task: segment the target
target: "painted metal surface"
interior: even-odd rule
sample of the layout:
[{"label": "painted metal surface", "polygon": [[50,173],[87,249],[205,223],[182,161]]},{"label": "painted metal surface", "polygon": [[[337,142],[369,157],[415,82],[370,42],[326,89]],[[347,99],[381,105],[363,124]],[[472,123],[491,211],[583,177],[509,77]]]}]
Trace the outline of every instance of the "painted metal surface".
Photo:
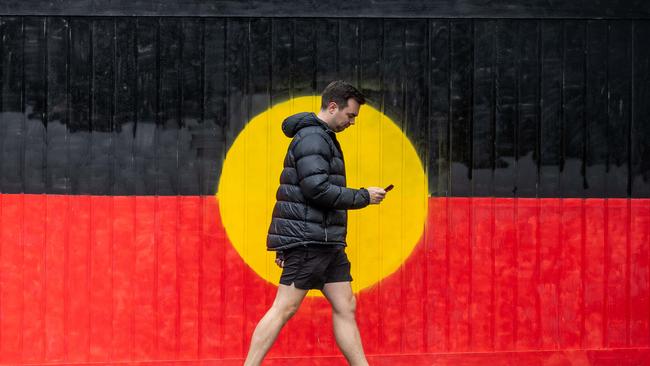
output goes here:
[{"label": "painted metal surface", "polygon": [[0,19],[2,57],[0,147],[2,154],[0,190],[5,193],[34,193],[119,195],[208,195],[216,192],[222,162],[229,148],[248,121],[271,106],[299,96],[317,95],[331,79],[352,80],[369,96],[370,104],[394,120],[413,143],[427,171],[431,196],[576,197],[650,197],[650,124],[646,123],[650,110],[650,49],[644,45],[650,36],[650,22],[643,20],[455,20],[206,18],[163,18],[5,17]]},{"label": "painted metal surface", "polygon": [[[350,79],[368,95],[371,106],[395,123],[406,138],[376,143],[357,136],[346,149],[348,168],[362,178],[382,180],[381,169],[399,171],[404,164],[382,160],[368,173],[359,159],[377,146],[386,157],[412,145],[426,175],[420,180],[428,207],[422,236],[413,249],[400,245],[404,260],[390,274],[379,269],[389,252],[388,236],[380,237],[375,269],[359,274],[376,278],[372,285],[357,292],[360,328],[372,364],[531,364],[650,365],[650,122],[650,50],[646,45],[650,28],[648,20],[513,19],[409,19],[98,17],[0,17],[0,364],[239,364],[256,321],[271,302],[276,288],[256,273],[249,258],[260,255],[264,243],[237,251],[228,237],[219,204],[218,185],[228,152],[251,120],[276,105],[318,93],[331,79]],[[331,334],[328,307],[322,298],[309,297],[273,348],[269,364],[343,364]],[[413,219],[408,206],[395,215],[377,213],[377,221]],[[270,144],[265,158],[277,155],[280,144]],[[275,178],[262,174],[249,184]],[[401,194],[409,178],[392,193]],[[245,157],[230,163],[246,166]]]},{"label": "painted metal surface", "polygon": [[[650,361],[650,263],[647,257],[650,243],[650,200],[584,199],[430,198],[426,230],[414,251],[396,272],[358,293],[358,320],[367,351],[378,364],[411,364],[419,359],[425,364],[479,364],[488,360],[510,365],[516,360],[533,364],[559,364],[563,362],[598,365],[644,364]],[[217,200],[211,196],[97,196],[5,194],[1,195],[0,321],[0,360],[3,364],[100,363],[173,360],[225,364],[218,360],[241,360],[256,322],[273,300],[276,287],[257,276],[229,243],[220,220]],[[330,309],[323,298],[309,297],[281,334],[269,357],[296,360],[297,364],[323,363],[342,364],[331,331]]]}]

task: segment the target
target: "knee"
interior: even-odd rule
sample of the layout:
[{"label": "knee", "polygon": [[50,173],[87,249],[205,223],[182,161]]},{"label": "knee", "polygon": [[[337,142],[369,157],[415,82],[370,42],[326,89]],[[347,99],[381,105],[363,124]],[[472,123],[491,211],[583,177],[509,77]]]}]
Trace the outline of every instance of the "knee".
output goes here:
[{"label": "knee", "polygon": [[296,304],[279,304],[272,306],[276,309],[275,310],[279,315],[285,322],[289,320],[297,311],[299,306]]},{"label": "knee", "polygon": [[336,306],[333,310],[335,312],[339,315],[354,317],[356,310],[356,299],[353,295],[350,298],[345,301],[343,301]]}]

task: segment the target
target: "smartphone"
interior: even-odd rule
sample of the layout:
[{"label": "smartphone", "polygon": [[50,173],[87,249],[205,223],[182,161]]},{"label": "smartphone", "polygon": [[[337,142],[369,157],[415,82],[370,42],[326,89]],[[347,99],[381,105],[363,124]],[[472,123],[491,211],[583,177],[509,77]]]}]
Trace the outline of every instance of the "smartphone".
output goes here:
[{"label": "smartphone", "polygon": [[387,193],[388,192],[394,188],[394,186],[395,185],[391,184],[384,189]]}]

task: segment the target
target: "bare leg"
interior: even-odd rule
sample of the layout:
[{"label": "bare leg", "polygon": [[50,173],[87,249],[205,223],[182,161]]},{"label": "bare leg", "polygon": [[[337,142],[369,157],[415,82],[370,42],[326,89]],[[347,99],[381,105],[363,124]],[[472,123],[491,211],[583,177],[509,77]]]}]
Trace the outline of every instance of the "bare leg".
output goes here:
[{"label": "bare leg", "polygon": [[368,364],[364,353],[360,335],[355,318],[356,300],[352,292],[350,282],[336,282],[332,283],[326,283],[322,291],[332,306],[333,325],[335,338],[338,346],[351,366],[367,366]]},{"label": "bare leg", "polygon": [[244,365],[247,366],[255,366],[260,365],[265,356],[275,341],[281,329],[297,310],[306,294],[307,290],[297,289],[294,285],[288,286],[280,284],[274,302],[271,307],[258,323],[252,336],[250,347]]}]

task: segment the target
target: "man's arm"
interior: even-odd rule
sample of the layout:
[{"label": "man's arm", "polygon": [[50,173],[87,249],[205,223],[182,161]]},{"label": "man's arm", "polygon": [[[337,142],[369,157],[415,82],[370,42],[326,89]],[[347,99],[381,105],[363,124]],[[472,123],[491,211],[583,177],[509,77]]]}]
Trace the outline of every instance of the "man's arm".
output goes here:
[{"label": "man's arm", "polygon": [[294,156],[298,178],[301,190],[305,198],[317,206],[328,208],[341,209],[359,209],[365,207],[372,202],[369,191],[365,188],[357,189],[342,187],[329,183],[329,162],[332,158],[331,152],[328,144],[324,137],[314,133],[306,136],[297,142],[293,149]]}]

